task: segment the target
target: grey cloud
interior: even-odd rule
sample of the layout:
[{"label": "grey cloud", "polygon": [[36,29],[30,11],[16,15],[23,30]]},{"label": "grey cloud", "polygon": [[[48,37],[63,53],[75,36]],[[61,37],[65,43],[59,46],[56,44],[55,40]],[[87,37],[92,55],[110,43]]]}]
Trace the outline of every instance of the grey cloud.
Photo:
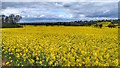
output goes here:
[{"label": "grey cloud", "polygon": [[[88,17],[117,17],[118,13],[117,14],[118,9],[118,5],[117,7],[118,3],[114,3],[110,2],[110,3],[99,2],[85,3],[79,3],[81,2],[77,3],[67,4],[67,7],[64,7],[69,10],[69,12],[73,14],[73,15],[77,15],[74,17],[79,17],[80,14],[83,14]],[[110,11],[105,13],[104,14],[105,11]]]},{"label": "grey cloud", "polygon": [[118,2],[120,0],[68,0],[70,1],[66,0],[2,0],[2,2]]},{"label": "grey cloud", "polygon": [[[98,18],[102,17],[100,18],[117,18],[118,14],[118,3],[116,2],[3,2],[2,5],[3,13],[6,14],[12,13],[16,12],[14,13],[18,13],[26,17],[30,16],[33,17],[40,17],[42,15],[46,18],[58,18],[62,17],[67,19],[68,18],[72,19],[70,18],[77,20],[75,19],[94,18],[100,17]],[[10,11],[13,10],[15,11],[13,12]],[[59,16],[60,15],[62,16]]]}]

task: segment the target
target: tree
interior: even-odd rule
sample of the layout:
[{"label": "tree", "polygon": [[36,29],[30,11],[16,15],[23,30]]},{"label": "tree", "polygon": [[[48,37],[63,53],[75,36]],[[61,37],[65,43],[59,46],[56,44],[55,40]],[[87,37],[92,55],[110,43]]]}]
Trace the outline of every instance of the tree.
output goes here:
[{"label": "tree", "polygon": [[9,15],[9,22],[11,23],[15,23],[19,22],[22,18],[20,15],[16,15],[16,17],[14,14],[10,14],[12,15]]},{"label": "tree", "polygon": [[16,23],[20,21],[20,19],[21,19],[23,18],[19,15],[16,15],[14,19],[15,24]]},{"label": "tree", "polygon": [[5,23],[5,15],[2,15],[2,23]]},{"label": "tree", "polygon": [[4,18],[2,16],[2,23],[4,23]]},{"label": "tree", "polygon": [[108,25],[109,28],[115,28],[117,26],[115,25],[111,23],[111,24]]},{"label": "tree", "polygon": [[96,22],[95,27],[98,27],[98,24]]},{"label": "tree", "polygon": [[15,15],[14,14],[10,14],[12,15],[9,15],[9,22],[11,23],[15,23],[14,20]]},{"label": "tree", "polygon": [[9,17],[7,15],[5,18],[5,23],[8,23],[9,21]]},{"label": "tree", "polygon": [[103,25],[101,24],[99,26],[101,29]]}]

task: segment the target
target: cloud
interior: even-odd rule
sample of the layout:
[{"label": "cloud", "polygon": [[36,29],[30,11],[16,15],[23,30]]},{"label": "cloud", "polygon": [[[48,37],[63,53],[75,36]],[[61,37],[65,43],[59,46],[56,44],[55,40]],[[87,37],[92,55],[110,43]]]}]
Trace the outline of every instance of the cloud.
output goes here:
[{"label": "cloud", "polygon": [[[118,14],[118,3],[116,2],[3,2],[2,5],[2,14],[8,15],[11,14],[19,14],[24,18],[25,18],[24,20],[29,18],[36,18],[40,20],[44,19],[43,18],[48,20],[51,21],[53,21],[53,19],[58,20],[59,18],[63,20],[63,19],[66,20],[66,19],[69,20],[74,20],[95,19],[100,18],[98,19],[103,19],[107,18],[108,19],[113,18],[111,19],[116,18],[117,18]],[[37,19],[33,19],[35,20]]]},{"label": "cloud", "polygon": [[120,0],[68,0],[70,1],[66,0],[2,0],[2,2],[118,2]]},{"label": "cloud", "polygon": [[117,5],[119,4],[111,2],[107,3],[103,2],[96,2],[88,3],[90,2],[85,3],[87,2],[81,4],[80,2],[77,3],[76,1],[75,3],[71,3],[73,4],[69,3],[64,5],[64,6],[68,11],[74,15],[75,18],[76,16],[76,18],[80,16],[81,14],[87,17],[117,17],[118,6]]},{"label": "cloud", "polygon": [[40,15],[40,17],[44,17],[46,15]]}]

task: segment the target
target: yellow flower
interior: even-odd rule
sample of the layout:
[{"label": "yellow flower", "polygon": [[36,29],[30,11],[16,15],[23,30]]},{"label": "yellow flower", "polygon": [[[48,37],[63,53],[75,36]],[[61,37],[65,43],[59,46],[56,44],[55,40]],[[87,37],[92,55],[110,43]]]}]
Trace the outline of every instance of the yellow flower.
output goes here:
[{"label": "yellow flower", "polygon": [[27,56],[25,55],[27,54],[23,54],[23,57]]},{"label": "yellow flower", "polygon": [[13,62],[13,60],[10,60],[10,62]]},{"label": "yellow flower", "polygon": [[10,62],[6,62],[6,65],[10,64],[8,63]]},{"label": "yellow flower", "polygon": [[95,58],[97,55],[97,53],[94,53]]},{"label": "yellow flower", "polygon": [[39,60],[38,56],[37,58],[36,56],[36,60]]},{"label": "yellow flower", "polygon": [[20,65],[23,67],[25,65]]},{"label": "yellow flower", "polygon": [[20,56],[17,52],[16,57],[19,58],[20,58]]},{"label": "yellow flower", "polygon": [[51,61],[48,63],[51,65],[54,63]]},{"label": "yellow flower", "polygon": [[35,60],[31,59],[31,62],[34,63],[34,61]]},{"label": "yellow flower", "polygon": [[17,66],[20,66],[20,64],[17,64]]},{"label": "yellow flower", "polygon": [[39,64],[42,64],[42,61],[40,61]]}]

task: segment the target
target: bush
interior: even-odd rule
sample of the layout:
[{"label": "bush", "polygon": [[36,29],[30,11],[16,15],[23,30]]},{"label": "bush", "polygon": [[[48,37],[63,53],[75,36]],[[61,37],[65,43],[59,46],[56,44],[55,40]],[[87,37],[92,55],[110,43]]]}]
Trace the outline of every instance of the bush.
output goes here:
[{"label": "bush", "polygon": [[101,29],[103,25],[101,24],[99,24],[99,26]]},{"label": "bush", "polygon": [[113,24],[109,24],[108,27],[111,28],[115,28],[117,26]]},{"label": "bush", "polygon": [[95,24],[94,27],[98,27],[98,24]]}]

